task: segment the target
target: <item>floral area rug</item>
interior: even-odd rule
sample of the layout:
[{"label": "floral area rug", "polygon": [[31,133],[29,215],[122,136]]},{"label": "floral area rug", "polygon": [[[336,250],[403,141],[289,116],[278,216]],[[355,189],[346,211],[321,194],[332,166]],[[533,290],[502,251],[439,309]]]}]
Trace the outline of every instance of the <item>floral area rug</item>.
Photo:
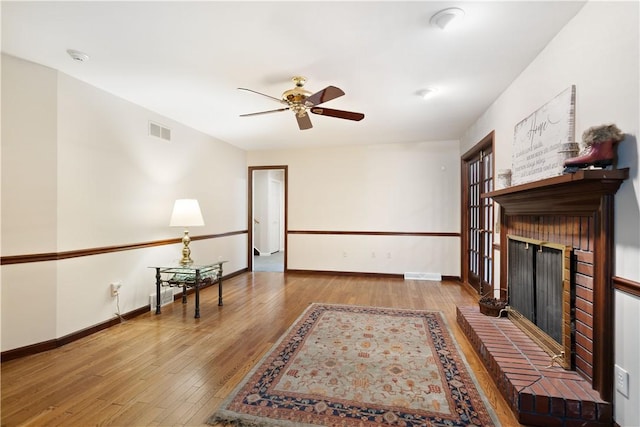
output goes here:
[{"label": "floral area rug", "polygon": [[207,423],[240,426],[403,426],[491,426],[500,424],[481,393],[440,312],[340,305],[311,304],[292,326],[235,389]]}]

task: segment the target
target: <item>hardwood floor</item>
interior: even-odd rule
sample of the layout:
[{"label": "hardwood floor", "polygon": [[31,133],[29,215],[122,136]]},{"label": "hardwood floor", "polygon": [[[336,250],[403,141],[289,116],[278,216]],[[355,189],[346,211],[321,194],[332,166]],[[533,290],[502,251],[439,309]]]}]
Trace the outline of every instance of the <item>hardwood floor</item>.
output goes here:
[{"label": "hardwood floor", "polygon": [[201,426],[248,371],[286,330],[310,303],[317,302],[441,310],[487,397],[504,426],[520,426],[458,326],[455,317],[455,305],[474,305],[478,298],[457,283],[445,282],[405,281],[401,279],[315,274],[257,272],[239,275],[225,282],[223,307],[217,307],[217,287],[206,288],[201,294],[201,319],[193,319],[193,294],[185,307],[180,301],[164,307],[161,316],[149,313],[51,351],[3,363],[1,367],[1,426],[79,426],[100,425],[123,426]]}]

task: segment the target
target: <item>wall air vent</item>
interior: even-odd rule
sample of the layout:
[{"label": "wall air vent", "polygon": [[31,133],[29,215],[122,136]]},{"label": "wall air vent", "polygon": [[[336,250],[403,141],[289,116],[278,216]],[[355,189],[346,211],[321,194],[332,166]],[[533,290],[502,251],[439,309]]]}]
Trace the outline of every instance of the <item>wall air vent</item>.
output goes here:
[{"label": "wall air vent", "polygon": [[150,121],[149,122],[149,135],[163,139],[167,141],[171,141],[171,129],[168,128],[160,124]]},{"label": "wall air vent", "polygon": [[[161,306],[164,306],[173,302],[174,301],[173,288],[162,288],[160,293],[161,299]],[[153,311],[156,309],[157,300],[156,302],[156,293],[149,294],[149,302],[150,310]]]}]

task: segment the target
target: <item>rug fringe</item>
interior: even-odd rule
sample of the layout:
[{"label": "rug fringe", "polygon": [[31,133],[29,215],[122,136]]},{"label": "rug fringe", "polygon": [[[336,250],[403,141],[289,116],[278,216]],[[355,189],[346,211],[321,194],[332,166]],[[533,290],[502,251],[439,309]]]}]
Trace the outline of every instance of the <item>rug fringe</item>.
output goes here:
[{"label": "rug fringe", "polygon": [[257,418],[253,420],[248,417],[244,418],[240,418],[231,414],[229,415],[225,415],[216,413],[207,420],[207,424],[214,426],[221,424],[226,427],[272,427],[278,424],[267,423],[262,420],[257,419]]}]

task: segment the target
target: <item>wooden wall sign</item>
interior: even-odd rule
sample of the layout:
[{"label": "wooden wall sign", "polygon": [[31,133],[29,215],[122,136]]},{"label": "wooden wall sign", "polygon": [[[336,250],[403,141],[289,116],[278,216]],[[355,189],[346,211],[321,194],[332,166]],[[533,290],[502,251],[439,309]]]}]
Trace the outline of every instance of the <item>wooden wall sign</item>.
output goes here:
[{"label": "wooden wall sign", "polygon": [[564,157],[558,152],[563,144],[575,141],[575,85],[572,85],[515,126],[512,156],[512,186],[560,175],[562,174]]}]

